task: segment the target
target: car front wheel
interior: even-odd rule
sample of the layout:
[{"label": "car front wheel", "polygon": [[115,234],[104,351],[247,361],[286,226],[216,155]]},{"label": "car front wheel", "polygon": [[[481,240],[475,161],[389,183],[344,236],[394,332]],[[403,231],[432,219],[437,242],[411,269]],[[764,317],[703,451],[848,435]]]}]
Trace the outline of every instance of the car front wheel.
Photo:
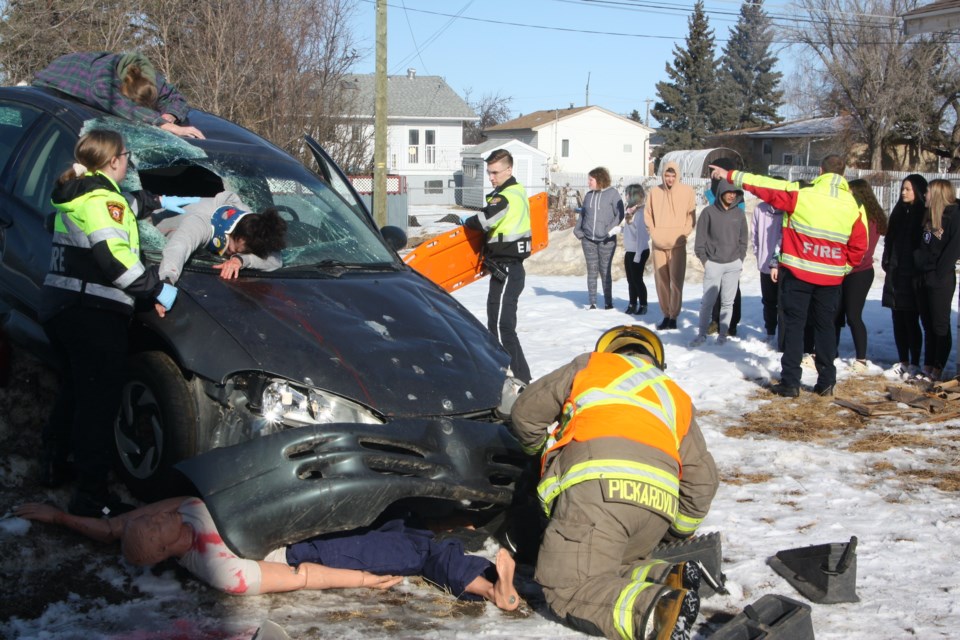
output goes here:
[{"label": "car front wheel", "polygon": [[134,354],[129,361],[127,381],[123,389],[121,404],[114,431],[119,474],[132,493],[142,500],[153,500],[169,495],[179,482],[172,468],[175,463],[196,454],[197,401],[175,362],[165,353],[154,351]]}]

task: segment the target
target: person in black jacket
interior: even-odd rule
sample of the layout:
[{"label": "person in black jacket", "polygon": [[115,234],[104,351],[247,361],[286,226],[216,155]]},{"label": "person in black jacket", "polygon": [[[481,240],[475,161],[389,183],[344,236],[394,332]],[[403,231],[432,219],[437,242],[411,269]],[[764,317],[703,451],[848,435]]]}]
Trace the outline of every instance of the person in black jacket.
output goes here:
[{"label": "person in black jacket", "polygon": [[928,190],[927,208],[923,223],[919,246],[914,253],[918,276],[917,297],[925,336],[923,373],[919,376],[922,381],[938,381],[949,358],[952,342],[950,322],[952,299],[957,286],[955,270],[957,261],[960,257],[960,214],[953,185],[947,180],[938,179],[930,182]]},{"label": "person in black jacket", "polygon": [[894,338],[898,354],[898,362],[888,371],[891,375],[905,379],[919,373],[923,337],[914,281],[916,270],[912,254],[919,244],[928,188],[926,179],[917,174],[911,174],[902,181],[901,196],[890,214],[881,262],[885,275],[882,298],[882,305],[891,309]]}]

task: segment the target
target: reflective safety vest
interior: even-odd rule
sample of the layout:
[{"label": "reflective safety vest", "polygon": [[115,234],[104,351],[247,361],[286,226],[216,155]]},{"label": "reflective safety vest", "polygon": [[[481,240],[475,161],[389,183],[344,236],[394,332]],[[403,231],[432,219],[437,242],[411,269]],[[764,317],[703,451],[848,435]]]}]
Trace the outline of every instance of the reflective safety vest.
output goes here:
[{"label": "reflective safety vest", "polygon": [[529,256],[532,240],[529,202],[524,187],[515,181],[501,190],[496,190],[485,197],[488,203],[498,196],[504,197],[509,205],[498,214],[488,219],[482,215],[478,218],[485,233],[488,253],[494,256],[514,256],[522,259]]},{"label": "reflective safety vest", "polygon": [[560,425],[554,436],[555,442],[544,451],[541,461],[541,482],[537,490],[549,516],[552,501],[565,489],[584,481],[593,479],[620,480],[607,488],[613,492],[620,491],[620,497],[664,514],[672,522],[676,516],[679,491],[679,475],[656,466],[630,460],[590,460],[574,465],[559,476],[546,471],[548,463],[558,451],[573,441],[581,442],[603,437],[625,438],[659,449],[680,464],[679,448],[692,420],[692,403],[688,395],[660,369],[640,358],[608,353],[592,353],[586,367],[575,376],[571,391],[564,405]]},{"label": "reflective safety vest", "polygon": [[[139,235],[136,217],[112,180],[100,172],[87,175],[93,188],[64,203],[53,202],[57,210],[54,221],[54,232],[49,270],[44,282],[49,308],[62,308],[76,304],[114,310],[121,313],[133,313],[135,298],[124,290],[145,273],[145,268],[140,259]],[[95,259],[94,247],[106,247],[108,255],[106,261]]]},{"label": "reflective safety vest", "polygon": [[[793,206],[786,208],[781,246],[780,265],[789,268],[798,279],[818,285],[839,285],[846,274],[860,262],[867,247],[867,223],[865,213],[858,205],[844,177],[833,173],[821,174],[807,187],[733,170],[732,183],[763,198],[765,191],[781,191],[791,198]],[[855,233],[858,248],[857,255],[852,255],[848,244]]]}]

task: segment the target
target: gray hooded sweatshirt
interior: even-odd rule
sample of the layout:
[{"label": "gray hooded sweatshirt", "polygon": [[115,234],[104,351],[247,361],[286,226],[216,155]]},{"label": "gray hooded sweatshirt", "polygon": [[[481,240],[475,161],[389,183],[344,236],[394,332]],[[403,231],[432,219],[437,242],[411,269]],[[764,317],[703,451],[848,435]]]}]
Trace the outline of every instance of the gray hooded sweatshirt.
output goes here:
[{"label": "gray hooded sweatshirt", "polygon": [[[713,205],[708,206],[701,212],[697,222],[694,249],[695,254],[702,263],[709,261],[723,264],[745,259],[748,247],[748,227],[745,211],[738,206],[743,200],[743,191],[736,189],[729,181],[721,180],[717,188],[717,197]],[[737,197],[727,209],[721,201],[723,194],[730,191],[737,192]]]},{"label": "gray hooded sweatshirt", "polygon": [[624,206],[619,192],[613,186],[600,190],[590,190],[584,198],[583,210],[574,229],[574,236],[579,239],[586,239],[596,242],[602,242],[608,239],[610,235],[610,231],[624,219]]}]

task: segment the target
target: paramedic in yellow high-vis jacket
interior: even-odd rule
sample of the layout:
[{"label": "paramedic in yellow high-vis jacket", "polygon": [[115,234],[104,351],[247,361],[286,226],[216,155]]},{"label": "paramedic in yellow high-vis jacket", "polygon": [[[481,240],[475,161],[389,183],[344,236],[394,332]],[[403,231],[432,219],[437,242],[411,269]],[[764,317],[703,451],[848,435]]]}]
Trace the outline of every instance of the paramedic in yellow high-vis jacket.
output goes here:
[{"label": "paramedic in yellow high-vis jacket", "polygon": [[[75,470],[78,483],[67,510],[76,515],[99,517],[128,508],[107,492],[108,474],[112,461],[112,432],[125,382],[128,347],[128,326],[136,298],[153,301],[161,318],[176,299],[177,288],[160,281],[156,266],[147,267],[141,262],[137,221],[118,185],[126,175],[130,156],[119,133],[107,130],[92,130],[80,138],[75,149],[76,163],[60,176],[51,198],[56,210],[50,264],[43,288],[43,327],[64,365],[61,390],[43,434],[42,482],[50,487],[63,483]],[[66,461],[72,452],[74,460],[72,469]]]}]

